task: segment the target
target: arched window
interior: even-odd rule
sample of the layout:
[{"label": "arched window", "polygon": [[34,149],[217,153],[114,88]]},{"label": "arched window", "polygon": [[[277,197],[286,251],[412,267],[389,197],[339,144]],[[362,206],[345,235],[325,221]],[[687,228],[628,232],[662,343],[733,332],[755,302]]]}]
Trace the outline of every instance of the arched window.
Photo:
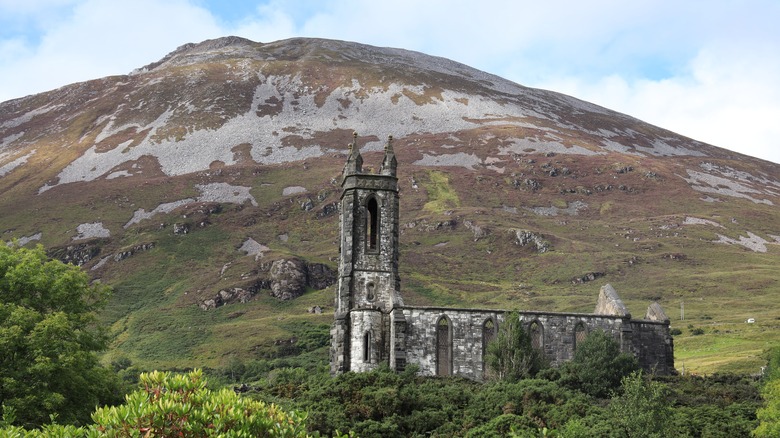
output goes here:
[{"label": "arched window", "polygon": [[529,333],[531,341],[532,347],[536,349],[542,350],[544,346],[543,326],[538,320],[534,320],[529,326]]},{"label": "arched window", "polygon": [[487,371],[486,366],[486,361],[485,361],[487,354],[488,346],[496,337],[497,332],[495,323],[492,318],[488,318],[488,319],[484,321],[482,328],[482,361],[483,375],[486,375]]},{"label": "arched window", "polygon": [[367,331],[364,336],[363,355],[363,361],[366,363],[371,363],[372,348],[373,338],[371,331]]},{"label": "arched window", "polygon": [[578,322],[575,327],[574,338],[574,346],[575,350],[585,339],[587,335],[587,331],[585,326],[583,322]]},{"label": "arched window", "polygon": [[450,322],[446,316],[441,316],[436,325],[436,374],[440,376],[447,376],[451,375],[452,354],[451,339],[451,329]]},{"label": "arched window", "polygon": [[367,209],[367,248],[370,250],[375,250],[378,248],[379,218],[379,210],[376,198],[371,197],[368,201],[366,211]]}]

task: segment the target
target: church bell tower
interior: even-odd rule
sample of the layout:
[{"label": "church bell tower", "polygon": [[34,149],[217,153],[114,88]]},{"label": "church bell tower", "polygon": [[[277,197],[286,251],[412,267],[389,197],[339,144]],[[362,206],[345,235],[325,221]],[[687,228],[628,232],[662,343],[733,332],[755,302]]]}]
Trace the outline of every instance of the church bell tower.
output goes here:
[{"label": "church bell tower", "polygon": [[388,138],[379,174],[363,172],[363,160],[357,145],[356,132],[350,147],[350,153],[343,170],[342,189],[340,204],[340,244],[339,273],[335,307],[335,320],[331,330],[331,373],[336,374],[348,371],[369,371],[390,360],[391,341],[390,336],[391,314],[394,308],[403,305],[400,295],[400,278],[398,272],[399,248],[399,207],[398,184],[396,174],[397,163],[392,144],[392,137]]}]

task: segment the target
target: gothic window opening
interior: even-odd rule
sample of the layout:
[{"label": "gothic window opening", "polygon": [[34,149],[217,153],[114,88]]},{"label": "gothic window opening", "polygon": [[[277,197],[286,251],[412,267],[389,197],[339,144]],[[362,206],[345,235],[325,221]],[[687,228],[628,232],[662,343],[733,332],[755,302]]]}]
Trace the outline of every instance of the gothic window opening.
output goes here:
[{"label": "gothic window opening", "polygon": [[532,347],[536,349],[542,350],[544,346],[543,327],[539,321],[533,321],[529,327],[529,332],[531,340]]},{"label": "gothic window opening", "polygon": [[372,197],[367,204],[367,246],[369,250],[376,250],[378,246],[379,222],[379,210],[377,200]]},{"label": "gothic window opening", "polygon": [[440,376],[447,376],[451,375],[452,354],[451,337],[451,331],[450,322],[445,315],[438,320],[436,327],[436,374]]},{"label": "gothic window opening", "polygon": [[575,350],[585,339],[587,335],[587,332],[585,326],[581,321],[575,327],[574,341],[574,346]]},{"label": "gothic window opening", "polygon": [[486,375],[486,363],[485,359],[487,355],[488,350],[488,346],[496,337],[496,326],[492,318],[488,318],[483,324],[482,331],[482,361],[483,375]]},{"label": "gothic window opening", "polygon": [[363,357],[363,361],[366,363],[371,363],[372,347],[373,338],[372,333],[369,331],[364,334]]}]

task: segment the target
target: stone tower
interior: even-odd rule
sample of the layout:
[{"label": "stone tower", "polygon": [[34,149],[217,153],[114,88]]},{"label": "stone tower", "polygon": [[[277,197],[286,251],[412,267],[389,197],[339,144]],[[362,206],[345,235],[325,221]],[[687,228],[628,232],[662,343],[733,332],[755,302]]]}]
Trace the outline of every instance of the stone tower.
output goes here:
[{"label": "stone tower", "polygon": [[392,136],[386,143],[384,157],[378,174],[363,172],[363,160],[360,154],[355,133],[350,148],[350,154],[344,167],[340,205],[340,248],[339,273],[335,307],[335,320],[331,330],[331,373],[336,374],[348,371],[369,371],[390,360],[391,342],[390,336],[391,314],[395,307],[403,305],[400,296],[400,278],[398,273],[399,205],[398,187],[396,173],[397,162],[392,145]]}]

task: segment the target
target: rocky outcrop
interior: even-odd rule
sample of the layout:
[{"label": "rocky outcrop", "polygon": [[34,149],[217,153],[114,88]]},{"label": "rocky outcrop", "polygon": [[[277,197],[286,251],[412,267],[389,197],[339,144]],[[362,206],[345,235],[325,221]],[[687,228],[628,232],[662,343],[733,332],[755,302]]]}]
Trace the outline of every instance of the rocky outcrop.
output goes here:
[{"label": "rocky outcrop", "polygon": [[124,260],[133,255],[140,252],[147,251],[155,247],[155,242],[150,242],[148,243],[140,244],[116,253],[115,253],[113,257],[114,261],[118,262]]},{"label": "rocky outcrop", "polygon": [[304,294],[308,288],[320,290],[333,285],[336,281],[336,271],[321,263],[309,263],[298,258],[288,258],[260,264],[256,270],[242,278],[248,279],[255,275],[254,279],[240,287],[227,288],[219,291],[214,297],[203,301],[198,305],[202,310],[207,310],[233,303],[244,303],[250,301],[260,290],[268,290],[270,295],[280,300],[291,300]]},{"label": "rocky outcrop", "polygon": [[606,274],[602,272],[590,272],[577,277],[572,279],[572,284],[582,284],[593,281],[597,279],[605,276]]},{"label": "rocky outcrop", "polygon": [[299,259],[282,259],[272,262],[270,269],[271,289],[271,295],[281,300],[288,300],[296,298],[305,293],[307,281],[307,268],[305,263]]},{"label": "rocky outcrop", "polygon": [[102,245],[107,241],[99,239],[59,248],[55,248],[49,251],[49,256],[54,259],[58,259],[64,263],[69,263],[81,267],[100,254]]},{"label": "rocky outcrop", "polygon": [[319,263],[309,263],[306,265],[307,271],[307,285],[316,290],[320,290],[330,286],[336,282],[336,272],[326,265]]},{"label": "rocky outcrop", "polygon": [[245,289],[237,287],[220,290],[214,298],[208,299],[200,304],[200,309],[207,310],[216,308],[226,304],[235,302],[246,303],[253,297],[253,293]]},{"label": "rocky outcrop", "polygon": [[456,227],[458,223],[457,219],[453,218],[445,221],[429,222],[424,219],[410,222],[406,223],[405,228],[415,228],[422,231],[426,232],[441,231],[447,231],[452,230]]},{"label": "rocky outcrop", "polygon": [[300,206],[303,211],[309,211],[313,209],[314,207],[314,203],[312,199],[311,198],[307,198],[301,202]]},{"label": "rocky outcrop", "polygon": [[332,216],[338,213],[338,202],[333,202],[323,206],[316,214],[316,218],[320,219]]},{"label": "rocky outcrop", "polygon": [[473,232],[474,241],[477,241],[487,236],[490,232],[488,228],[480,226],[476,224],[469,220],[465,220],[464,225],[465,227]]},{"label": "rocky outcrop", "polygon": [[539,235],[527,230],[514,230],[516,244],[522,246],[531,246],[536,249],[536,252],[541,254],[547,252],[550,248],[549,242],[544,239],[542,235]]},{"label": "rocky outcrop", "polygon": [[268,269],[270,283],[271,295],[281,300],[287,300],[296,298],[304,294],[307,287],[319,290],[327,287],[335,283],[336,279],[336,272],[326,265],[318,263],[309,263],[297,258],[280,259],[271,263]]}]

